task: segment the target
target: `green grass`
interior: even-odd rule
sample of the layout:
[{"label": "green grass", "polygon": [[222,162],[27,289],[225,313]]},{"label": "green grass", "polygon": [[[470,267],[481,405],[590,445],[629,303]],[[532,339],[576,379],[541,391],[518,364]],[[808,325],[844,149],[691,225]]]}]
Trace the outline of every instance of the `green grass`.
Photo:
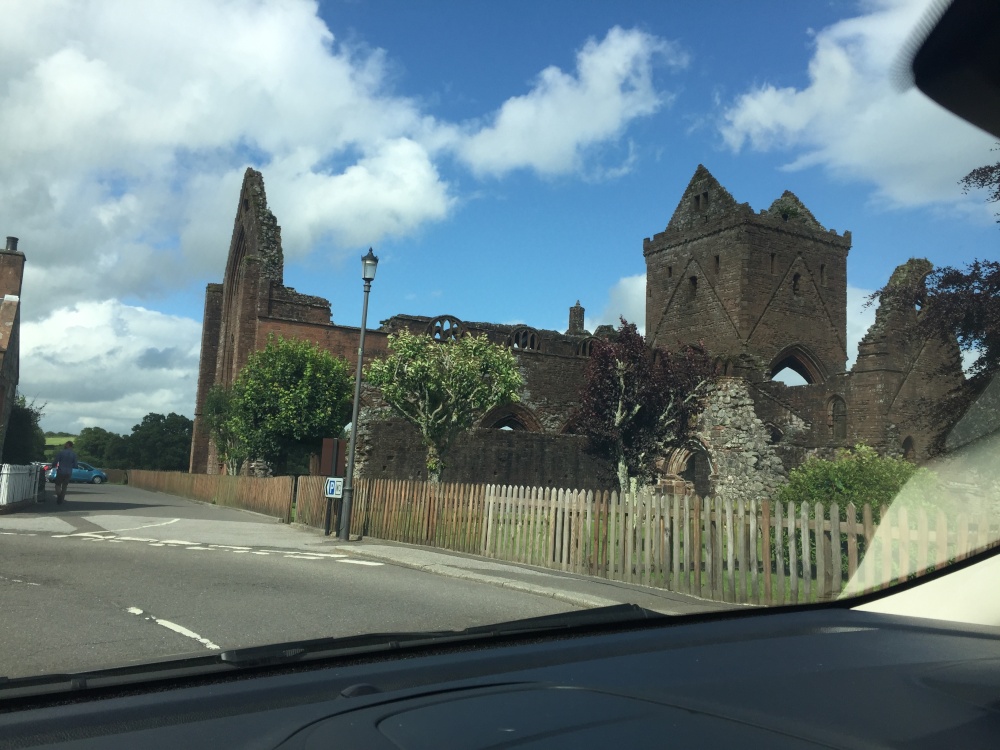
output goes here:
[{"label": "green grass", "polygon": [[77,436],[45,436],[45,456],[46,460],[51,460],[67,441],[76,441]]}]

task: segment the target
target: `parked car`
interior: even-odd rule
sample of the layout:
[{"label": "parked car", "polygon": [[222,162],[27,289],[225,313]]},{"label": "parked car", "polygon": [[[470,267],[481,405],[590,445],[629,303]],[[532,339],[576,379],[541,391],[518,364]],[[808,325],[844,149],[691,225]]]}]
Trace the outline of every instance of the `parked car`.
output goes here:
[{"label": "parked car", "polygon": [[[108,476],[104,471],[96,468],[84,462],[78,462],[77,467],[72,470],[71,482],[100,484],[108,481]],[[53,467],[48,470],[46,476],[49,482],[54,482],[56,477],[56,469]]]}]

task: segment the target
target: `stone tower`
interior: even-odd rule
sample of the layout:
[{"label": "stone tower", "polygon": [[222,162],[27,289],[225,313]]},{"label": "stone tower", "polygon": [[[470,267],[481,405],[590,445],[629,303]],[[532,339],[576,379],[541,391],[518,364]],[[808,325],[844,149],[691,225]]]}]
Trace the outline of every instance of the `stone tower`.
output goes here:
[{"label": "stone tower", "polygon": [[647,271],[646,330],[652,344],[673,350],[680,343],[704,342],[723,372],[762,381],[789,367],[811,383],[820,383],[846,370],[846,262],[851,243],[850,234],[825,229],[795,195],[787,191],[766,210],[755,213],[748,204],[739,204],[702,165],[698,166],[665,230],[643,241]]}]

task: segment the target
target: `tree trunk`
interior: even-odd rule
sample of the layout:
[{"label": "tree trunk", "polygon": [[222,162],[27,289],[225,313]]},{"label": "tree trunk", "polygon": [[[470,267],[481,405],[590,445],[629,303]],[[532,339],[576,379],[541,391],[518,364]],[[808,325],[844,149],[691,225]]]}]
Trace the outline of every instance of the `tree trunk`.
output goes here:
[{"label": "tree trunk", "polygon": [[428,445],[427,450],[426,466],[428,482],[436,484],[440,482],[440,477],[443,466],[440,453],[435,445]]}]

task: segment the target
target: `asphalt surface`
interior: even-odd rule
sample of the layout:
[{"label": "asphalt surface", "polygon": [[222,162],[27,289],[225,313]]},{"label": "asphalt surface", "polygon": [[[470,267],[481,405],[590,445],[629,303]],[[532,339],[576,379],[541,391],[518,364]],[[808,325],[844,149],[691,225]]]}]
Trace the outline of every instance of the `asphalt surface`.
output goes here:
[{"label": "asphalt surface", "polygon": [[0,677],[97,668],[185,654],[301,639],[371,632],[453,629],[630,601],[669,614],[721,609],[721,605],[667,592],[378,540],[342,542],[301,526],[283,524],[261,515],[116,485],[71,485],[65,504],[56,505],[50,489],[46,501],[0,517]]}]

